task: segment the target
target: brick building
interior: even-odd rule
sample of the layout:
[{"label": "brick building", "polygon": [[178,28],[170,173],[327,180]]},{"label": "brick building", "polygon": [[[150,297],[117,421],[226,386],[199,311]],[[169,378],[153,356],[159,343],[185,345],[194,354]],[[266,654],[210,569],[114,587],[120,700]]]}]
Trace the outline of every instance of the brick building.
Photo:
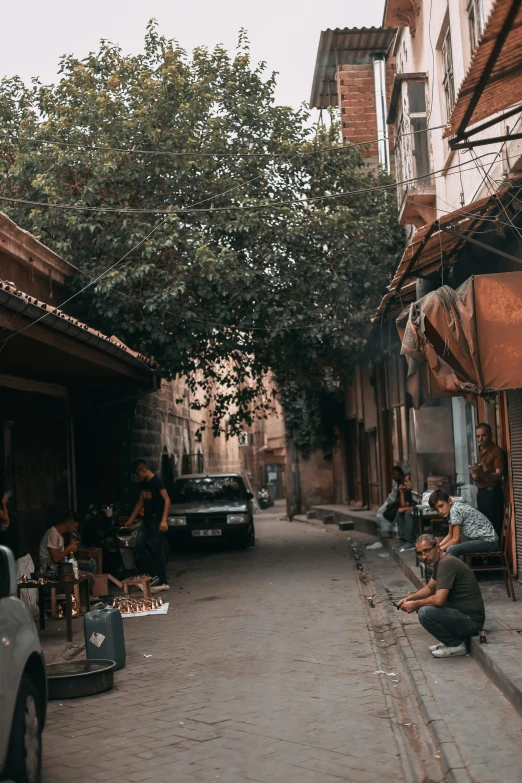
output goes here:
[{"label": "brick building", "polygon": [[320,37],[309,108],[325,109],[331,107],[339,107],[343,142],[354,144],[371,143],[361,149],[363,156],[373,165],[380,165],[390,171],[389,133],[386,125],[387,105],[391,89],[394,67],[394,60],[389,51],[396,31],[373,28],[348,28],[322,31]]}]

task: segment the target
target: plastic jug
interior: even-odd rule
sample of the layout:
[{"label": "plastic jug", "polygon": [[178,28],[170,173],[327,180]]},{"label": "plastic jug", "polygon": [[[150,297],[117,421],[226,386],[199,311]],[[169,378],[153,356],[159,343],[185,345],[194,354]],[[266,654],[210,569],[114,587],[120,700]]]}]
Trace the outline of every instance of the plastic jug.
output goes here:
[{"label": "plastic jug", "polygon": [[84,634],[87,659],[108,659],[116,662],[115,670],[123,668],[126,662],[126,652],[122,617],[120,612],[117,608],[107,607],[106,608],[94,610],[85,614],[84,619]]}]

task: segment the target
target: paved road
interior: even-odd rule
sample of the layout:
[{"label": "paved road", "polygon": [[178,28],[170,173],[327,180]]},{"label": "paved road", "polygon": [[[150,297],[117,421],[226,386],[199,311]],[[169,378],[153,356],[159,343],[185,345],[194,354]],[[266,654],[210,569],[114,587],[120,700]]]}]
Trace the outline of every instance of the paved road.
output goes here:
[{"label": "paved road", "polygon": [[250,783],[316,783],[388,781],[405,781],[397,736],[372,647],[367,610],[360,599],[357,575],[345,535],[340,539],[311,526],[280,521],[273,515],[263,515],[257,520],[259,547],[247,552],[219,552],[203,558],[174,582],[168,616],[125,620],[128,666],[116,675],[117,687],[105,695],[63,703],[51,702],[45,740],[44,783],[108,781],[126,783],[151,780],[172,783]]}]

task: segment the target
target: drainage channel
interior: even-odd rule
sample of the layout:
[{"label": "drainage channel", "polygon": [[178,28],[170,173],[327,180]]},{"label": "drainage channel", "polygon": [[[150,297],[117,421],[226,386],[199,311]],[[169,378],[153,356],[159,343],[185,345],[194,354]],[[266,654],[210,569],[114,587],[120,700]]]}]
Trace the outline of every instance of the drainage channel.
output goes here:
[{"label": "drainage channel", "polygon": [[392,727],[399,750],[406,783],[451,783],[453,777],[445,775],[436,743],[424,720],[405,664],[397,645],[388,614],[382,603],[389,599],[378,590],[367,561],[358,546],[351,544],[352,554],[359,577],[358,582],[360,596],[365,608],[372,647],[377,665],[376,675],[381,678]]}]

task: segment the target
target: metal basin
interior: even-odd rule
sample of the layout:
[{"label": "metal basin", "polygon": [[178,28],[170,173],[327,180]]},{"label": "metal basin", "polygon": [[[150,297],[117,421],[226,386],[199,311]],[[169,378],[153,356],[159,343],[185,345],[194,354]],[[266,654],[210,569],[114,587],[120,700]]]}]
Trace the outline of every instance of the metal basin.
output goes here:
[{"label": "metal basin", "polygon": [[116,665],[115,661],[105,659],[93,660],[82,659],[67,662],[47,665],[48,689],[49,699],[62,699],[84,697],[104,692],[112,688],[114,669]]}]

